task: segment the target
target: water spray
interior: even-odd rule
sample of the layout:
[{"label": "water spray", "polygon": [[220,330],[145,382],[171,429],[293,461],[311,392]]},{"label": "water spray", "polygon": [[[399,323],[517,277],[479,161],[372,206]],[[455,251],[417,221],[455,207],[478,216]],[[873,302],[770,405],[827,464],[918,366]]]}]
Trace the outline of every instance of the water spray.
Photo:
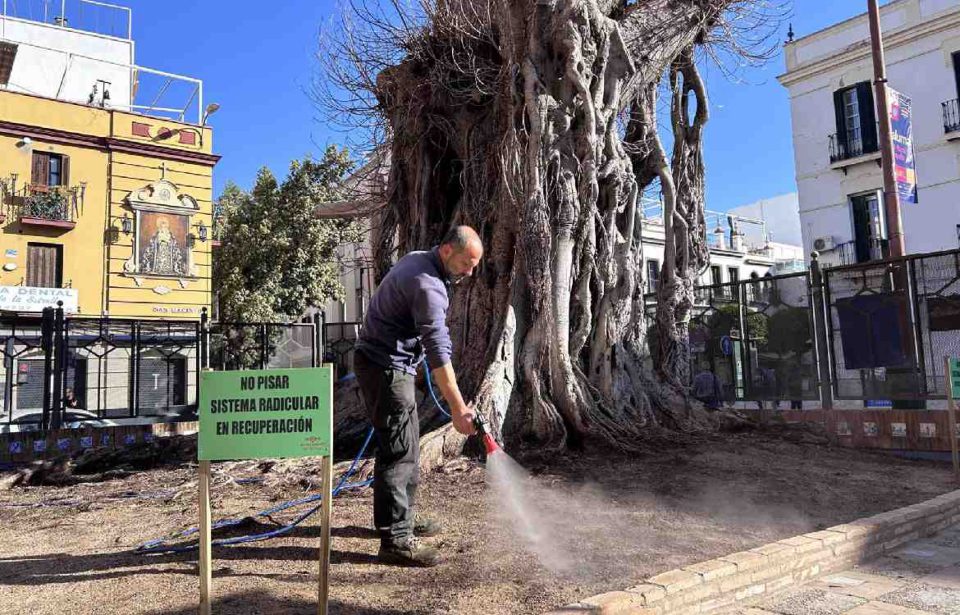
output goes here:
[{"label": "water spray", "polygon": [[488,422],[482,413],[476,412],[473,422],[474,426],[484,445],[487,456],[490,456],[498,451],[502,450],[490,432],[490,427]]}]

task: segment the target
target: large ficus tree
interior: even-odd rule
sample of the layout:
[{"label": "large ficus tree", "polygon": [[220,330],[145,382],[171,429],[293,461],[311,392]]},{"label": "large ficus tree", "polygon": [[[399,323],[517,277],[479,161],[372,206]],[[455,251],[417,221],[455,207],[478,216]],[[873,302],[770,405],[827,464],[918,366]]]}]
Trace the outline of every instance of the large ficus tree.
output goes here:
[{"label": "large ficus tree", "polygon": [[[627,447],[656,425],[677,431],[707,427],[706,414],[688,399],[685,388],[689,357],[686,328],[695,279],[707,262],[704,210],[703,130],[708,118],[707,95],[697,60],[717,45],[751,54],[741,41],[758,42],[755,28],[764,28],[777,11],[760,1],[741,0],[431,0],[414,7],[399,3],[375,9],[358,2],[334,31],[323,33],[321,60],[326,68],[317,97],[339,117],[370,121],[381,159],[390,164],[386,190],[364,197],[377,202],[373,240],[375,265],[382,275],[397,254],[434,245],[451,224],[470,224],[480,232],[488,252],[478,274],[452,297],[449,322],[457,351],[455,361],[461,384],[478,409],[488,414],[507,441],[532,440],[542,445],[575,444],[590,435]],[[648,357],[643,296],[640,195],[655,184],[662,190],[667,241],[656,315],[657,357]],[[668,155],[658,123],[658,107],[667,107],[672,150]]]}]

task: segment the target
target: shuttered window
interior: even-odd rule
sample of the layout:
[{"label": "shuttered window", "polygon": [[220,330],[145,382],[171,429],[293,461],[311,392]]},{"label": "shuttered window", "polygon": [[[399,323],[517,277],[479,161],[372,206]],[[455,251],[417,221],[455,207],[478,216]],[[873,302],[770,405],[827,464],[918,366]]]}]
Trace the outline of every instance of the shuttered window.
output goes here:
[{"label": "shuttered window", "polygon": [[868,80],[837,91],[834,95],[837,136],[841,157],[848,158],[876,152],[879,148],[873,88]]},{"label": "shuttered window", "polygon": [[69,186],[69,157],[63,155],[44,152],[34,152],[32,158],[31,183],[35,186]]},{"label": "shuttered window", "polygon": [[28,243],[26,285],[32,287],[46,287],[59,288],[62,284],[62,246],[54,244],[48,244]]},{"label": "shuttered window", "polygon": [[185,358],[178,356],[169,357],[142,357],[140,361],[140,371],[138,383],[138,398],[139,402],[138,415],[161,415],[185,404],[186,394],[187,362]]}]

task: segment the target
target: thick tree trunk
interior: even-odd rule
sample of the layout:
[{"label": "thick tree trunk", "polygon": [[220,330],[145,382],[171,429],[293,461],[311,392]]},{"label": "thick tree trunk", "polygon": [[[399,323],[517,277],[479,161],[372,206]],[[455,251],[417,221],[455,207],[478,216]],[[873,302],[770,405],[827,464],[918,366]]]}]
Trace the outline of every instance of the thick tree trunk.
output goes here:
[{"label": "thick tree trunk", "polygon": [[[382,274],[394,254],[432,246],[452,223],[470,224],[480,231],[488,252],[476,278],[460,286],[452,299],[449,322],[456,348],[455,365],[462,388],[508,442],[533,441],[546,446],[578,445],[588,435],[628,448],[653,427],[692,429],[706,424],[682,395],[686,366],[685,324],[695,278],[704,262],[702,129],[706,118],[705,94],[692,59],[692,48],[727,1],[656,0],[625,7],[619,2],[588,0],[501,1],[488,3],[460,0],[439,5],[425,34],[411,43],[406,60],[379,74],[376,95],[390,126],[392,163],[387,202],[375,242],[375,260]],[[658,314],[662,365],[651,373],[646,348],[638,194],[656,178],[670,195],[669,242]],[[673,87],[673,129],[678,136],[670,165],[655,131],[656,86],[669,68]],[[643,151],[628,153],[617,122],[622,110],[633,103],[626,141]],[[685,102],[688,91],[697,95],[696,116],[691,119]]]},{"label": "thick tree trunk", "polygon": [[[664,223],[667,229],[664,263],[657,295],[656,331],[658,336],[656,363],[659,377],[678,391],[684,391],[690,380],[690,355],[688,335],[689,315],[694,303],[694,287],[697,279],[709,262],[704,215],[704,165],[702,155],[702,132],[708,117],[706,91],[695,64],[692,47],[684,51],[671,68],[670,77],[671,93],[671,121],[674,137],[674,145],[670,177],[663,183],[670,188],[664,191]],[[694,95],[695,112],[690,116],[690,93]]]}]

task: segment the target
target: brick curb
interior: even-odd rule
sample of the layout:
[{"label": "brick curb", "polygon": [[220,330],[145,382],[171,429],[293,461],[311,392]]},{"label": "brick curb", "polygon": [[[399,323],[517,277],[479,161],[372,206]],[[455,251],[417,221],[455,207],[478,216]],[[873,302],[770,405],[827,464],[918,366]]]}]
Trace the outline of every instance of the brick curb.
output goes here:
[{"label": "brick curb", "polygon": [[776,542],[659,574],[645,580],[639,585],[620,591],[607,592],[552,611],[545,615],[581,615],[585,614],[622,615],[684,615],[698,613],[720,613],[753,600],[759,596],[772,594],[805,582],[822,574],[839,570],[883,555],[909,542],[935,533],[960,522],[960,489],[925,502]]}]

